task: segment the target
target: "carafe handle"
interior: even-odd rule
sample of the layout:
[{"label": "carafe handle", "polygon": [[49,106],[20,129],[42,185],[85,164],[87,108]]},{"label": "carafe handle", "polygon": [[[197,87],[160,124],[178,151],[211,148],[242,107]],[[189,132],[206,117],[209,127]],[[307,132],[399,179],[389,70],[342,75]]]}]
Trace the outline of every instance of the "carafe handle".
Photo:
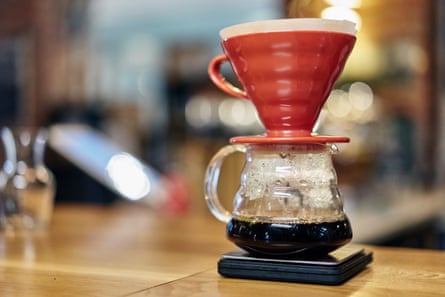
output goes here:
[{"label": "carafe handle", "polygon": [[225,79],[221,73],[220,68],[223,62],[228,61],[227,55],[219,55],[213,58],[209,64],[208,69],[208,73],[210,78],[215,85],[223,91],[233,96],[243,99],[248,99],[246,92],[236,87]]},{"label": "carafe handle", "polygon": [[220,202],[218,195],[218,185],[220,170],[222,165],[225,158],[233,153],[238,152],[246,153],[246,146],[239,144],[233,145],[228,145],[222,148],[214,155],[209,164],[206,171],[204,193],[205,191],[205,199],[208,207],[213,215],[219,220],[223,222],[228,223],[231,218],[231,212],[225,209]]}]

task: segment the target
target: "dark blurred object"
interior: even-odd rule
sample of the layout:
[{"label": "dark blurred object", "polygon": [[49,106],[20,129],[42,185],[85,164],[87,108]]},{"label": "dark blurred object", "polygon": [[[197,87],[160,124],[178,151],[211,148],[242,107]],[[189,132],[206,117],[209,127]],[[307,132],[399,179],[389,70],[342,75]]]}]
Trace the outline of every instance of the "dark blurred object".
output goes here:
[{"label": "dark blurred object", "polygon": [[[104,198],[111,197],[132,201],[138,201],[156,210],[178,213],[182,212],[186,209],[188,192],[180,175],[176,174],[161,174],[149,165],[144,163],[133,155],[127,152],[118,144],[101,132],[86,125],[76,124],[58,124],[51,127],[50,132],[49,145],[58,156],[68,161],[70,166],[78,169],[99,184],[86,193],[77,189],[76,185],[88,190],[89,183],[84,180],[82,184],[74,178],[72,170],[67,176],[63,176],[63,170],[58,178],[69,183],[60,186],[67,186],[70,192],[62,194],[68,196],[72,193],[76,193],[74,199],[101,202],[112,202]],[[94,192],[94,188],[102,191],[105,187],[109,191]],[[112,195],[102,195],[108,193]],[[75,197],[79,195],[83,197]]]},{"label": "dark blurred object", "polygon": [[18,102],[20,98],[20,89],[18,77],[18,66],[17,64],[19,59],[20,51],[15,40],[9,39],[0,40],[0,98],[1,102],[0,107],[0,118],[2,124],[13,122],[15,117],[17,116],[18,106]]},{"label": "dark blurred object", "polygon": [[65,100],[60,100],[61,103],[53,107],[49,114],[48,119],[48,124],[61,123],[78,123],[85,124],[89,126],[97,129],[102,130],[103,123],[105,119],[105,113],[103,107],[99,103],[93,102],[88,104],[72,103]]},{"label": "dark blurred object", "polygon": [[[117,195],[98,182],[58,153],[50,146],[48,146],[47,155],[47,163],[56,176],[58,188],[55,198],[56,202],[67,202],[84,203],[111,204],[117,199]],[[94,103],[88,106],[62,101],[62,103],[53,108],[48,117],[48,125],[66,123],[84,124],[97,129],[101,129],[104,118],[103,109],[99,105]]]},{"label": "dark blurred object", "polygon": [[49,146],[46,154],[47,164],[48,166],[53,172],[56,177],[57,183],[57,190],[55,198],[56,203],[59,202],[87,203],[100,204],[111,204],[115,202],[118,196],[112,192],[89,176],[84,172],[72,164],[62,156],[56,152]]}]

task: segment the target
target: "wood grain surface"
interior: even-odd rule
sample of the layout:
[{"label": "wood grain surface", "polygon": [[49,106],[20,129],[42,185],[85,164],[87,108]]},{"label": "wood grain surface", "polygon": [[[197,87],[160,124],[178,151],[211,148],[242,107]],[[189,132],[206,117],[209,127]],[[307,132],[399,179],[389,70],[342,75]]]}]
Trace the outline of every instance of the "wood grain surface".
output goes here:
[{"label": "wood grain surface", "polygon": [[445,252],[435,251],[367,246],[374,254],[374,261],[366,270],[340,286],[325,286],[305,284],[223,278],[216,272],[216,265],[220,255],[235,248],[225,237],[223,224],[209,216],[193,215],[175,217],[157,214],[145,208],[128,205],[120,205],[109,207],[68,205],[56,208],[51,226],[47,231],[34,233],[16,233],[9,231],[0,233],[0,296],[221,296],[374,296],[445,296]]}]

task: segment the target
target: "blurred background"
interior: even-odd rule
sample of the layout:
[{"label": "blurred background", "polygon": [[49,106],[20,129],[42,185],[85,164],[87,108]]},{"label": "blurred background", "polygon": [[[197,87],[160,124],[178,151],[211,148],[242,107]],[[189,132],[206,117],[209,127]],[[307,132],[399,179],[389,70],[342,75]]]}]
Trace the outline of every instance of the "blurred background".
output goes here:
[{"label": "blurred background", "polygon": [[[357,241],[367,243],[445,249],[444,205],[445,161],[445,11],[445,1],[435,0],[243,0],[208,1],[202,0],[132,0],[3,0],[0,4],[0,121],[2,125],[32,125],[49,126],[61,123],[82,123],[102,133],[162,175],[172,174],[181,179],[181,190],[187,192],[175,209],[174,213],[192,212],[210,216],[203,199],[204,170],[213,154],[233,136],[262,133],[262,128],[250,103],[229,97],[212,85],[207,74],[207,65],[212,57],[221,53],[218,33],[221,28],[237,23],[263,19],[289,17],[318,17],[351,19],[358,23],[357,43],[342,75],[321,113],[318,131],[323,134],[349,136],[352,142],[338,146],[340,151],[334,159],[347,214],[351,217]],[[46,164],[54,171],[58,183],[56,202],[112,204],[122,199],[78,167],[53,151],[49,145]],[[221,178],[221,195],[229,206],[238,185],[243,156],[235,157],[226,163]],[[228,66],[225,73],[235,79]]]}]

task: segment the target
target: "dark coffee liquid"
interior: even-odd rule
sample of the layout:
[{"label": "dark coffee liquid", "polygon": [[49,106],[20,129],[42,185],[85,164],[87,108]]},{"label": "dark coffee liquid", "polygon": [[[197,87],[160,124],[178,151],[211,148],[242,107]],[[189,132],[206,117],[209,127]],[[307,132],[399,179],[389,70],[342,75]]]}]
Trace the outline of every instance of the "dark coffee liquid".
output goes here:
[{"label": "dark coffee liquid", "polygon": [[290,257],[304,255],[324,255],[332,251],[349,242],[352,238],[352,229],[349,221],[346,217],[342,220],[330,222],[312,223],[276,223],[252,221],[245,221],[236,219],[232,219],[227,226],[227,235],[230,240],[243,249],[253,254],[269,256],[286,257]]}]

